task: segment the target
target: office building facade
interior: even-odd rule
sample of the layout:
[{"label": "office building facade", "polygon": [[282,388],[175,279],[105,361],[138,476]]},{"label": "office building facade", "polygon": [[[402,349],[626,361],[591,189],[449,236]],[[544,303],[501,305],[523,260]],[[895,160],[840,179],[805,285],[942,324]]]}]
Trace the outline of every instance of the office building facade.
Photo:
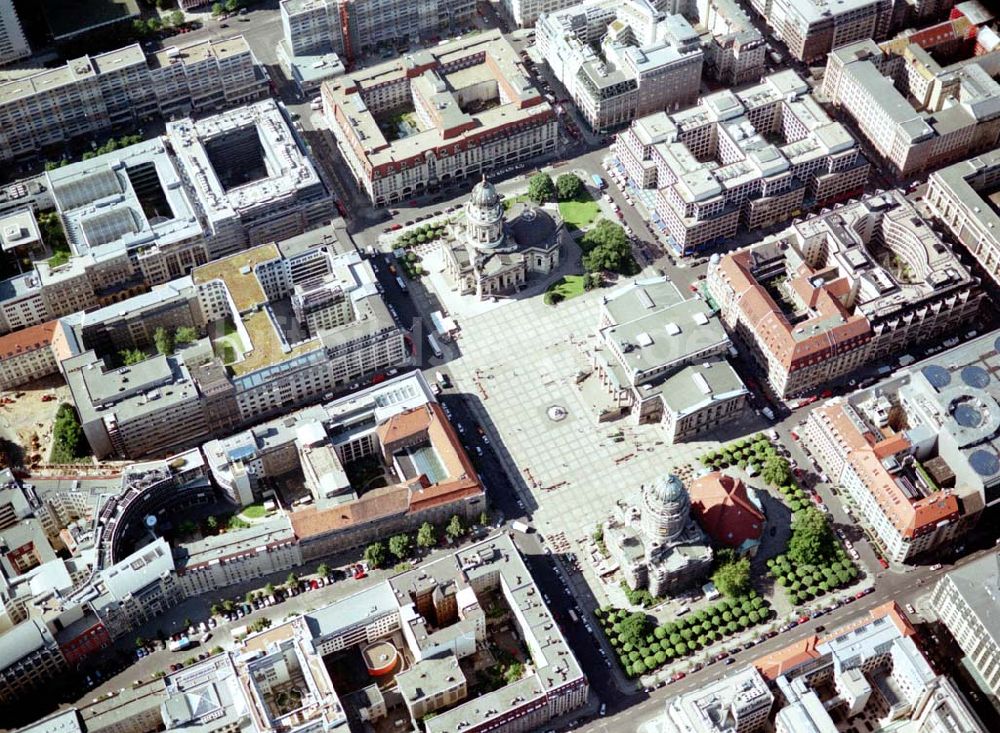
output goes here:
[{"label": "office building facade", "polygon": [[603,131],[626,124],[635,118],[661,110],[675,111],[694,103],[698,97],[704,56],[698,36],[685,18],[678,14],[669,15],[647,0],[628,0],[624,4],[612,2],[586,2],[541,16],[537,22],[538,47],[555,76],[564,85],[583,118],[594,131]]},{"label": "office building facade", "polygon": [[783,398],[820,388],[873,360],[895,358],[911,345],[953,332],[975,316],[984,298],[979,282],[919,216],[911,203],[897,192],[887,192],[862,199],[792,225],[784,232],[720,258],[709,265],[708,289],[720,309],[721,319],[738,344],[765,374],[774,392]]},{"label": "office building facade", "polygon": [[181,47],[169,47],[147,56],[137,44],[101,54],[71,60],[65,66],[43,71],[0,84],[0,162],[32,159],[51,149],[58,155],[67,140],[92,137],[120,129],[132,132],[146,119],[180,116],[244,104],[267,95],[269,79],[244,39],[240,36],[230,39],[205,41]]},{"label": "office building facade", "polygon": [[670,246],[679,254],[689,254],[706,245],[735,235],[738,228],[755,229],[786,221],[810,207],[836,202],[862,192],[870,166],[846,128],[829,117],[810,94],[809,86],[792,71],[782,71],[764,78],[760,84],[735,92],[726,90],[702,97],[697,105],[670,115],[662,112],[635,120],[628,130],[618,135],[612,149],[618,165],[649,209],[653,225],[664,233]]},{"label": "office building facade", "polygon": [[[323,84],[322,93],[324,113],[330,123],[340,150],[359,186],[376,206],[391,204],[460,179],[483,176],[493,170],[552,153],[558,136],[556,113],[530,81],[515,52],[496,30],[413,53],[404,59],[368,67]],[[414,114],[418,121],[393,130],[378,121],[397,115]]]}]

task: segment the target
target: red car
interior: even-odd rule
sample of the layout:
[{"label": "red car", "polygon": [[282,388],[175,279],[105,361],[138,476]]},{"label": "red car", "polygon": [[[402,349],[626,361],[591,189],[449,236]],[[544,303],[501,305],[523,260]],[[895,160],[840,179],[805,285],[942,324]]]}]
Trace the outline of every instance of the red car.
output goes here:
[{"label": "red car", "polygon": [[865,595],[865,591],[861,591],[857,593],[856,593],[854,597],[856,599],[860,599]]},{"label": "red car", "polygon": [[354,568],[354,579],[359,580],[368,577],[362,565],[357,563]]},{"label": "red car", "polygon": [[799,624],[803,624],[806,623],[810,620],[810,616],[808,615],[804,615],[799,618]]},{"label": "red car", "polygon": [[791,438],[795,441],[799,441],[799,437],[797,433],[793,431],[793,432],[790,433]]},{"label": "red car", "polygon": [[889,565],[887,561],[883,558],[879,557],[878,560],[883,569],[888,569]]},{"label": "red car", "polygon": [[670,679],[675,682],[684,679],[687,675],[683,672],[678,672],[673,675],[672,675]]},{"label": "red car", "polygon": [[825,399],[833,396],[833,394],[832,390],[828,389],[822,391],[820,396]]}]

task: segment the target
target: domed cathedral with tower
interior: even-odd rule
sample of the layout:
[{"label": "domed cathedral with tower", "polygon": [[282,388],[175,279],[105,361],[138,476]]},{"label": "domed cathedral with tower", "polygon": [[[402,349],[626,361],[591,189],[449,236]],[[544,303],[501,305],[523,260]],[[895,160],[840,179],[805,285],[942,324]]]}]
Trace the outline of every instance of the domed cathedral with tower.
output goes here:
[{"label": "domed cathedral with tower", "polygon": [[616,515],[604,526],[604,539],[607,549],[621,568],[625,579],[631,589],[647,588],[654,596],[663,596],[680,590],[702,579],[712,567],[713,553],[708,538],[692,517],[689,493],[679,478],[672,474],[659,478],[641,489],[635,503],[616,506]]},{"label": "domed cathedral with tower", "polygon": [[445,271],[455,289],[463,295],[474,294],[481,299],[515,293],[523,288],[533,273],[548,274],[559,265],[564,226],[557,210],[519,202],[505,210],[502,197],[485,177],[475,186],[459,220],[452,224],[451,235],[444,248]]}]

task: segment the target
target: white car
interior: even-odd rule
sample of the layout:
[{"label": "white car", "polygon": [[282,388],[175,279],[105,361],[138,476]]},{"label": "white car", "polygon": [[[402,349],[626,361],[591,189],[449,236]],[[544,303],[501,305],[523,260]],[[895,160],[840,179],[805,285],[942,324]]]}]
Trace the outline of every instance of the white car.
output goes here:
[{"label": "white car", "polygon": [[912,604],[908,603],[904,606],[908,614],[912,615],[916,615],[916,610],[913,606]]},{"label": "white car", "polygon": [[942,569],[942,564],[938,563],[931,566],[930,565],[930,570],[933,571],[937,571]]}]

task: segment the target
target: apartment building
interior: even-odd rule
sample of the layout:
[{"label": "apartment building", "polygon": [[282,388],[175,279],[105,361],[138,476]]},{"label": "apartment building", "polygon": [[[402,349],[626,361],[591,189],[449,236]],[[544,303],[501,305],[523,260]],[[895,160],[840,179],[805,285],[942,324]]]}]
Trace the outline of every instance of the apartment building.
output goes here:
[{"label": "apartment building", "polygon": [[[292,529],[306,561],[365,544],[399,531],[411,531],[427,520],[433,523],[447,522],[453,514],[473,522],[485,508],[486,502],[481,484],[454,430],[441,411],[421,374],[415,371],[319,406],[307,408],[221,440],[209,442],[203,448],[215,480],[224,492],[245,502],[261,495],[266,480],[301,468],[307,492],[291,515]],[[371,490],[350,484],[345,467],[361,459],[376,459],[385,467],[387,487]],[[412,459],[399,454],[405,447]]]},{"label": "apartment building", "polygon": [[936,218],[946,224],[952,233],[978,261],[987,274],[1000,282],[1000,216],[994,202],[1000,187],[1000,150],[993,150],[936,171],[929,178],[924,199]]},{"label": "apartment building", "polygon": [[216,116],[168,123],[167,135],[45,173],[45,177],[72,253],[65,262],[35,261],[33,271],[0,282],[0,332],[15,330],[142,295],[152,286],[165,285],[210,261],[260,243],[293,238],[331,220],[334,202],[277,104],[270,100]]},{"label": "apartment building", "polygon": [[751,0],[752,8],[765,19],[769,25],[787,46],[790,53],[800,61],[811,62],[823,59],[832,49],[857,41],[870,38],[880,39],[889,34],[895,3],[891,0]]},{"label": "apartment building", "polygon": [[811,636],[755,661],[752,665],[779,694],[780,705],[769,721],[776,733],[798,733],[802,731],[830,731],[838,729],[830,712],[835,708],[839,720],[859,725],[866,723],[875,729],[898,728],[923,733],[950,731],[981,733],[987,729],[951,679],[935,673],[918,643],[914,629],[895,603],[888,602],[836,629]]},{"label": "apartment building", "polygon": [[196,376],[204,388],[215,382],[225,389],[231,383],[237,413],[244,423],[265,419],[297,406],[349,389],[389,369],[410,363],[410,356],[402,331],[381,299],[372,266],[355,250],[329,258],[329,273],[338,278],[338,286],[350,299],[350,316],[331,328],[305,334],[298,325],[290,301],[300,280],[293,279],[293,263],[310,255],[285,259],[274,245],[264,245],[201,267],[194,274],[201,310],[211,322],[232,313],[242,347],[227,367],[233,376],[219,378],[215,370],[199,370]]},{"label": "apartment building", "polygon": [[[307,247],[284,258],[276,244],[256,247],[196,268],[191,276],[113,306],[64,319],[74,332],[74,356],[61,364],[94,454],[137,457],[168,453],[350,388],[383,371],[409,363],[410,356],[402,333],[381,299],[372,267],[354,250],[339,255],[323,247]],[[331,276],[345,299],[344,318],[306,334],[296,321],[290,302],[295,287],[318,273]],[[150,349],[150,337],[157,327],[176,329],[180,325],[194,328],[201,338],[172,355],[156,355],[129,367],[108,366],[121,349]]]},{"label": "apartment building", "polygon": [[998,629],[994,622],[998,609],[998,594],[1000,590],[1000,560],[996,553],[988,553],[982,557],[953,569],[942,577],[933,589],[930,600],[935,612],[974,667],[992,695],[997,695],[1000,690],[1000,645],[997,638]]},{"label": "apartment building", "polygon": [[30,695],[46,684],[59,678],[66,670],[66,664],[57,644],[45,624],[35,618],[15,626],[0,635],[0,709],[23,701]]},{"label": "apartment building", "polygon": [[10,389],[59,372],[59,362],[72,355],[64,325],[57,321],[51,321],[0,337],[0,389]]},{"label": "apartment building", "polygon": [[138,44],[105,53],[69,61],[65,66],[46,70],[0,84],[0,162],[33,159],[47,149],[56,149],[58,154],[68,139],[94,137],[117,129],[134,130],[146,119],[186,115],[246,103],[267,95],[268,78],[243,36],[228,39],[204,41],[186,46],[163,49],[147,57]]},{"label": "apartment building", "polygon": [[817,389],[871,361],[894,358],[912,345],[957,331],[975,317],[984,296],[977,281],[899,192],[889,192],[867,197],[797,223],[755,245],[733,252],[710,264],[707,280],[709,291],[719,307],[721,319],[738,344],[766,376],[777,396],[788,397]]},{"label": "apartment building", "polygon": [[601,302],[597,343],[592,359],[600,382],[611,395],[613,408],[619,414],[630,413],[636,423],[661,423],[667,444],[693,439],[729,421],[745,407],[749,392],[726,360],[731,342],[713,309],[701,298],[684,299],[674,284],[663,277],[638,279],[608,294]]},{"label": "apartment building", "polygon": [[1000,85],[995,78],[1000,72],[1000,48],[981,55],[971,55],[945,66],[934,57],[979,31],[964,16],[954,20],[880,44],[869,39],[837,48],[829,56],[823,87],[825,97],[849,114],[880,156],[902,177],[951,163],[971,154],[996,148],[1000,139]]},{"label": "apartment building", "polygon": [[433,36],[447,37],[472,26],[477,13],[474,0],[421,0],[415,3],[402,0],[377,0],[370,2],[351,2],[347,0],[282,0],[280,7],[283,33],[282,52],[287,60],[332,52],[351,62],[370,52],[385,46],[393,47]]},{"label": "apartment building", "polygon": [[1000,464],[996,419],[1000,412],[996,404],[997,385],[986,368],[997,356],[996,331],[921,362],[868,389],[831,402],[812,412],[804,431],[805,444],[827,474],[844,488],[888,556],[901,563],[957,539],[977,522],[983,509],[1000,501]]},{"label": "apartment building", "polygon": [[734,236],[739,228],[756,229],[787,221],[809,207],[831,204],[862,192],[870,167],[853,138],[841,124],[833,121],[811,96],[809,86],[790,69],[767,76],[760,84],[737,92],[725,90],[702,97],[697,105],[670,115],[660,112],[635,120],[625,132],[618,134],[612,148],[618,165],[650,211],[652,224],[664,233],[676,254],[689,254],[713,242]]},{"label": "apartment building", "polygon": [[206,256],[210,261],[250,246],[287,239],[307,231],[332,218],[333,200],[305,151],[305,146],[274,100],[270,99],[206,117],[168,122],[166,132],[179,172],[198,204],[200,215],[213,235]]},{"label": "apartment building", "polygon": [[0,65],[9,63],[31,56],[31,49],[26,39],[18,16],[12,0],[1,0],[0,5]]},{"label": "apartment building", "polygon": [[708,30],[711,39],[704,45],[706,67],[710,74],[722,84],[734,86],[760,79],[765,73],[765,61],[766,45],[763,36],[756,28],[743,8],[734,0],[698,0],[695,4],[698,22]]},{"label": "apartment building", "polygon": [[[478,178],[490,171],[552,153],[558,136],[556,113],[530,81],[513,47],[495,30],[412,53],[400,60],[391,61],[346,74],[322,86],[324,113],[331,125],[339,147],[357,183],[375,205],[383,206],[464,178]],[[398,117],[402,124],[385,122]]]},{"label": "apartment building", "polygon": [[303,562],[300,545],[292,530],[291,524],[287,516],[281,514],[253,524],[250,528],[207,537],[175,546],[174,553],[178,585],[183,595],[187,597],[210,592],[230,586],[248,583],[260,578],[301,567]]},{"label": "apartment building", "polygon": [[182,357],[158,354],[132,366],[114,367],[90,349],[61,362],[62,367],[85,435],[95,455],[102,458],[108,456],[139,457],[155,452],[170,453],[204,440],[210,435],[201,396]]},{"label": "apartment building", "polygon": [[590,1],[542,15],[537,22],[538,47],[555,76],[564,85],[587,124],[595,131],[603,131],[626,124],[636,117],[662,110],[676,110],[694,103],[698,97],[704,56],[698,35],[681,14],[668,15],[648,0],[628,0],[624,3]]},{"label": "apartment building", "polygon": [[[509,534],[496,534],[461,551],[409,571],[245,639],[235,651],[218,654],[166,677],[162,724],[169,730],[190,727],[228,729],[333,731],[347,728],[346,695],[370,722],[387,724],[387,701],[374,685],[364,690],[345,687],[346,676],[330,672],[343,669],[333,653],[354,650],[373,675],[396,672],[399,693],[391,703],[395,716],[420,713],[430,733],[460,730],[511,732],[542,728],[546,722],[585,704],[589,684],[553,620]],[[527,648],[530,662],[521,680],[469,699],[464,681],[471,655],[485,646],[487,635],[486,598],[510,611],[510,630]],[[277,694],[292,686],[302,694],[301,706],[276,705]],[[404,652],[408,661],[404,670],[399,662]]]},{"label": "apartment building", "polygon": [[692,691],[668,699],[663,713],[649,722],[641,729],[642,733],[683,733],[696,730],[700,733],[753,733],[763,728],[767,724],[775,696],[764,679],[754,666],[749,666],[744,669]]}]

